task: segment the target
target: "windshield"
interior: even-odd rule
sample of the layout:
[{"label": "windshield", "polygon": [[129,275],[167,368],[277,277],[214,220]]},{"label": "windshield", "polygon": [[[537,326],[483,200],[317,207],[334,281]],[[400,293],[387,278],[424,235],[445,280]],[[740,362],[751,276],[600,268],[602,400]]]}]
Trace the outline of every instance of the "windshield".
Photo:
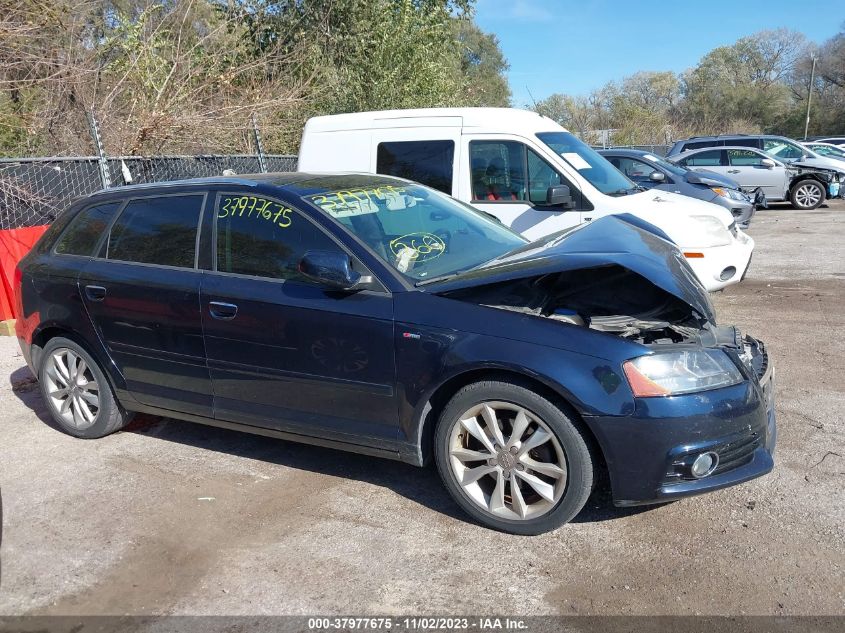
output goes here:
[{"label": "windshield", "polygon": [[651,154],[645,154],[643,157],[651,161],[657,165],[675,175],[684,176],[689,170],[679,166],[664,159]]},{"label": "windshield", "polygon": [[582,175],[597,189],[604,194],[615,195],[623,195],[637,190],[637,186],[619,171],[608,161],[594,150],[570,133],[566,132],[544,132],[536,135],[539,139]]},{"label": "windshield", "polygon": [[342,225],[361,240],[384,261],[399,272],[417,282],[454,274],[476,267],[525,244],[527,240],[489,216],[427,187],[411,184],[380,185],[351,188],[309,195],[302,198]]},{"label": "windshield", "polygon": [[836,147],[824,145],[810,145],[809,147],[815,152],[824,156],[828,156],[845,157],[845,151]]},{"label": "windshield", "polygon": [[770,156],[783,160],[791,161],[803,158],[806,154],[813,155],[812,151],[786,139],[763,139],[763,151]]}]

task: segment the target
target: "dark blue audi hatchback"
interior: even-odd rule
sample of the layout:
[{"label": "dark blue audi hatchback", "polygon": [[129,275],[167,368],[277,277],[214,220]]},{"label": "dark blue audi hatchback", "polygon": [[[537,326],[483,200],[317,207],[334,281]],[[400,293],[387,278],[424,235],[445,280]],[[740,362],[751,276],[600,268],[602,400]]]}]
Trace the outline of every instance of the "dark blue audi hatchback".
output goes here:
[{"label": "dark blue audi hatchback", "polygon": [[742,483],[772,470],[775,439],[772,368],[762,343],[716,322],[711,302],[675,246],[654,228],[630,216],[610,217],[530,243],[493,219],[438,192],[404,180],[370,175],[315,175],[292,173],[171,182],[103,191],[74,203],[51,227],[17,270],[20,345],[57,425],[73,436],[93,439],[120,430],[137,411],[422,464],[433,458],[450,494],[472,518],[495,529],[533,535],[561,526],[581,510],[601,471],[607,471],[615,504],[630,505],[667,501]]}]

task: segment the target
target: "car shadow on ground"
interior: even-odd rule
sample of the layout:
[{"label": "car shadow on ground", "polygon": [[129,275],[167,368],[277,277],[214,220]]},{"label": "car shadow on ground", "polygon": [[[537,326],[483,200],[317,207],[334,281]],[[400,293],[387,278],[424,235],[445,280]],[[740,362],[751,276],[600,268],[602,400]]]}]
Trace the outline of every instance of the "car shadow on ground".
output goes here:
[{"label": "car shadow on ground", "polygon": [[[362,481],[391,490],[432,510],[461,521],[470,521],[469,517],[456,505],[443,486],[433,465],[421,468],[400,462],[236,431],[139,413],[121,433],[135,433],[208,451],[212,451],[328,476]],[[606,483],[600,483],[581,512],[573,519],[572,523],[595,523],[625,517],[649,510],[652,506],[618,508],[614,506]],[[42,422],[57,432],[63,432],[52,418],[30,370],[24,366],[11,373],[10,380],[13,392]]]}]

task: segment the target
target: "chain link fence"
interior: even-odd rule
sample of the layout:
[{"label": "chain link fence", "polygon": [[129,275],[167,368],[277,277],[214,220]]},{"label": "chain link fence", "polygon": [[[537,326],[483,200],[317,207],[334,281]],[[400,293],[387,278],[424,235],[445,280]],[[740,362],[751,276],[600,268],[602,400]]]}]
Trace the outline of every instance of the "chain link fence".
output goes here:
[{"label": "chain link fence", "polygon": [[288,172],[296,170],[297,156],[265,154],[260,155],[202,155],[198,156],[110,157],[103,160],[97,157],[71,157],[0,159],[0,230],[49,225],[68,205],[74,199],[102,189],[106,177],[112,187],[141,183],[159,182],[189,178],[220,176],[226,173],[245,174],[262,172],[262,159],[267,172]]}]

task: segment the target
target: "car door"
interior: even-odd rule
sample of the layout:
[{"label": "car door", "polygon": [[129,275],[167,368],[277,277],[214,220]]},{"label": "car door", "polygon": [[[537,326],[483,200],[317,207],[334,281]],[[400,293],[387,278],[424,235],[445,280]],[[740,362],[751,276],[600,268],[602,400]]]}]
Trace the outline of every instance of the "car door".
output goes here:
[{"label": "car door", "polygon": [[[662,169],[648,162],[625,156],[619,156],[611,159],[611,163],[631,180],[642,187],[649,189],[656,189],[681,193],[671,176]],[[661,181],[656,181],[651,179],[651,175],[656,172],[662,173],[665,178]]]},{"label": "car door", "polygon": [[81,296],[89,316],[117,368],[125,378],[128,390],[141,404],[210,417],[212,410],[211,382],[206,363],[199,303],[199,290],[202,273],[197,268],[198,229],[206,198],[204,191],[167,195],[137,196],[128,201],[112,224],[97,254],[83,269],[79,278]]},{"label": "car door", "polygon": [[[220,191],[215,199],[214,258],[213,269],[204,275],[201,292],[202,317],[208,360],[214,391],[214,415],[218,419],[335,440],[386,447],[396,439],[398,430],[397,405],[394,390],[395,373],[392,296],[386,291],[363,291],[348,293],[328,290],[304,278],[298,271],[298,263],[308,249],[344,251],[341,245],[313,220],[286,201],[256,195],[254,191]],[[353,258],[353,267],[363,267]]]},{"label": "car door", "polygon": [[726,149],[727,155],[730,167],[725,174],[737,181],[744,190],[752,191],[761,188],[766,195],[767,199],[782,199],[788,187],[788,178],[785,167],[776,161],[774,166],[764,164],[763,161],[768,157],[755,150],[747,149]]},{"label": "car door", "polygon": [[[536,239],[548,234],[579,224],[586,219],[581,216],[585,208],[593,209],[584,200],[579,190],[536,152],[520,141],[501,139],[474,139],[469,142],[468,155],[472,205],[495,216],[507,226],[531,239]],[[557,185],[568,185],[573,199],[573,209],[548,206],[546,202],[548,188]]]}]

